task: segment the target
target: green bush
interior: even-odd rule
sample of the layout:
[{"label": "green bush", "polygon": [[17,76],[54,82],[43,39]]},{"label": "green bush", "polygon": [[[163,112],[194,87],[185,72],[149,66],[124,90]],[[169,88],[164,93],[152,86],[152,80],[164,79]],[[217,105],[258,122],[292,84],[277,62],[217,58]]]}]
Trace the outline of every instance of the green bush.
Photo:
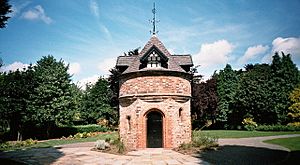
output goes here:
[{"label": "green bush", "polygon": [[253,131],[257,128],[255,126],[251,125],[245,125],[244,128],[248,131]]},{"label": "green bush", "polygon": [[76,133],[73,137],[76,139],[86,138],[86,132],[82,133]]},{"label": "green bush", "polygon": [[[82,133],[97,132],[105,132],[109,131],[109,128],[94,124],[90,124],[92,125],[87,125],[69,126],[59,127],[54,130],[54,133],[56,137],[61,137],[63,136],[68,137],[70,135],[74,135],[78,133]],[[81,135],[76,135],[79,136]]]},{"label": "green bush", "polygon": [[260,131],[300,131],[300,127],[299,126],[287,125],[260,125],[256,127],[255,130]]},{"label": "green bush", "polygon": [[203,149],[214,147],[218,146],[218,142],[217,144],[218,139],[217,137],[205,136],[201,134],[201,131],[193,131],[192,138],[192,140],[191,145],[187,144],[183,144],[185,145],[181,147],[195,147]]},{"label": "green bush", "polygon": [[29,146],[32,145],[37,144],[37,140],[29,139],[28,139],[24,141],[10,141],[3,143],[0,144],[0,150],[4,150],[17,149],[23,147]]},{"label": "green bush", "polygon": [[91,124],[89,125],[84,125],[74,126],[75,129],[76,127],[77,132],[83,133],[84,132],[106,132],[110,130],[106,127],[95,124]]}]

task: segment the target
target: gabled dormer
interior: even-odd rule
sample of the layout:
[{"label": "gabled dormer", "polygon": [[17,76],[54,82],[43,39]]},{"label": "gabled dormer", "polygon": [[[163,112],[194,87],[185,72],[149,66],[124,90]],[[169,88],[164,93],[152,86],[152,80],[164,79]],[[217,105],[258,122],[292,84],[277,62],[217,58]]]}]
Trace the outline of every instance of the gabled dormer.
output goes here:
[{"label": "gabled dormer", "polygon": [[190,55],[171,55],[162,42],[158,39],[156,35],[153,35],[141,51],[137,55],[127,56],[119,56],[116,66],[122,74],[126,74],[140,72],[150,72],[153,70],[154,72],[161,71],[167,71],[176,72],[189,73],[190,69],[193,65],[192,59]]},{"label": "gabled dormer", "polygon": [[162,67],[167,69],[168,67],[168,60],[169,60],[167,56],[154,45],[140,58],[140,65],[139,69],[148,68],[160,68]]}]

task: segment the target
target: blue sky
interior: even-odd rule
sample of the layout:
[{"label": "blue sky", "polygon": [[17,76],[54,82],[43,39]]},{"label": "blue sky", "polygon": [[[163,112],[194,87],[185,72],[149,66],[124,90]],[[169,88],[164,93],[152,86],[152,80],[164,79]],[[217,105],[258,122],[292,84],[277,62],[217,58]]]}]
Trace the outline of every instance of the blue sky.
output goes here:
[{"label": "blue sky", "polygon": [[[3,71],[12,70],[34,63],[42,57],[49,54],[70,64],[70,72],[74,82],[94,81],[97,77],[108,74],[108,69],[114,66],[118,56],[129,50],[144,46],[151,36],[149,32],[152,28],[149,21],[152,17],[153,0],[130,0],[126,1],[122,0],[30,0],[9,0],[13,7],[13,12],[6,28],[0,30],[0,55],[5,65],[1,70]],[[204,0],[160,0],[156,0],[157,17],[160,21],[157,26],[159,39],[163,42],[171,54],[192,54],[195,65],[201,65],[198,69],[199,73],[204,75],[207,80],[215,70],[222,69],[228,63],[236,69],[240,69],[248,63],[269,63],[275,51],[282,51],[292,54],[292,58],[299,68],[300,64],[300,0],[289,0],[285,1],[279,0],[228,0],[224,1]]]}]

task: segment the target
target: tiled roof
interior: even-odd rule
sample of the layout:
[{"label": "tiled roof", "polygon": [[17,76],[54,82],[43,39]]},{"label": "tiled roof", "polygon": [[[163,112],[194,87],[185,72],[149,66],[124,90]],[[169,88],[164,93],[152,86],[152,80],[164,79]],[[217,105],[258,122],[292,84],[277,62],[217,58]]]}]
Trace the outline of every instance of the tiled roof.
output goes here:
[{"label": "tiled roof", "polygon": [[140,56],[143,56],[154,44],[160,51],[161,49],[162,53],[164,53],[164,55],[169,56],[171,55],[160,40],[154,35],[153,35],[144,47],[140,53]]},{"label": "tiled roof", "polygon": [[[150,69],[157,70],[173,71],[180,72],[187,72],[181,67],[184,66],[193,66],[193,64],[192,59],[190,55],[171,55],[160,40],[154,35],[153,35],[138,55],[128,56],[120,56],[118,57],[116,66],[119,67],[124,66],[128,66],[128,67],[123,73],[123,74],[128,73],[141,71],[146,70],[152,70]],[[168,59],[168,67],[166,68],[159,68],[161,69],[155,68],[156,69],[150,68],[146,68],[140,69],[140,65],[141,63],[140,59],[154,46],[162,52]]]},{"label": "tiled roof", "polygon": [[129,66],[132,62],[136,56],[119,56],[117,60],[117,66]]},{"label": "tiled roof", "polygon": [[189,65],[193,66],[193,62],[191,56],[192,55],[173,55],[171,56],[174,60],[175,61],[180,65]]}]

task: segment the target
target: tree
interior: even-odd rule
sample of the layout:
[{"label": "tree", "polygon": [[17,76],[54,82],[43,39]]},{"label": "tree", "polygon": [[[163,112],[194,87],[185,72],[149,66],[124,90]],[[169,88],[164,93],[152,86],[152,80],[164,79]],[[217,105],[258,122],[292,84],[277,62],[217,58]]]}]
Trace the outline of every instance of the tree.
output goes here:
[{"label": "tree", "polygon": [[73,111],[73,116],[70,122],[70,124],[83,124],[84,122],[83,120],[80,112],[81,110],[83,96],[83,92],[78,86],[73,83],[71,85],[71,90],[72,100],[74,104]]},{"label": "tree", "polygon": [[83,119],[88,123],[86,124],[92,124],[97,123],[97,120],[106,120],[108,121],[110,125],[115,125],[117,122],[117,112],[111,107],[110,103],[112,95],[112,91],[110,90],[108,81],[107,80],[103,78],[99,78],[96,84],[88,86],[83,96],[83,101],[81,109],[81,115]]},{"label": "tree", "polygon": [[10,129],[10,133],[11,139],[22,140],[23,133],[26,123],[30,122],[30,115],[28,112],[28,100],[31,93],[33,89],[33,87],[31,83],[33,79],[32,74],[32,66],[29,66],[26,70],[20,71],[18,70],[14,72],[10,72],[2,75],[1,88],[1,95],[0,99],[1,107],[0,106],[1,113],[1,117],[3,124],[7,123]]},{"label": "tree", "polygon": [[291,93],[289,97],[291,101],[293,104],[289,107],[289,111],[288,116],[291,118],[292,122],[300,122],[300,85],[298,85],[298,87],[294,89]]},{"label": "tree", "polygon": [[36,124],[45,128],[47,132],[47,136],[50,137],[50,132],[54,126],[69,124],[71,122],[73,115],[74,103],[72,97],[70,80],[70,76],[67,71],[69,66],[65,66],[63,60],[57,61],[53,56],[47,55],[49,56],[44,57],[38,61],[36,66],[34,66],[34,79],[35,87],[31,96],[31,108],[30,108],[32,115],[33,119],[36,123]]},{"label": "tree", "polygon": [[[198,123],[198,122],[202,123],[208,121],[206,120],[211,120],[213,124],[215,121],[217,105],[217,93],[216,78],[217,76],[216,73],[213,77],[205,82],[201,82],[197,81],[192,84],[192,114],[194,123]],[[199,127],[199,125],[198,124],[193,127]]]},{"label": "tree", "polygon": [[228,120],[228,118],[233,112],[233,108],[235,97],[237,90],[239,80],[237,72],[233,70],[229,64],[227,64],[224,69],[220,71],[219,75],[217,77],[217,90],[218,102],[218,106],[216,120],[220,122],[225,123],[225,125]]},{"label": "tree", "polygon": [[272,107],[272,96],[271,98],[272,93],[269,82],[272,77],[272,73],[271,68],[268,64],[258,64],[254,65],[247,65],[246,70],[240,77],[239,86],[236,95],[234,113],[231,120],[236,122],[231,124],[240,125],[244,118],[253,118],[255,122],[262,124],[271,124],[277,121],[277,115],[276,111]]},{"label": "tree", "polygon": [[8,20],[11,17],[7,16],[7,14],[12,12],[11,7],[11,6],[8,2],[8,0],[1,0],[0,3],[0,28],[5,28]]},{"label": "tree", "polygon": [[289,95],[296,86],[296,85],[300,83],[300,77],[298,68],[296,66],[291,59],[290,54],[285,55],[282,51],[282,56],[280,57],[277,51],[273,57],[273,60],[271,65],[272,71],[272,78],[270,81],[270,86],[272,86],[271,92],[272,91],[273,91],[272,95],[274,108],[278,115],[278,123],[284,124],[287,122],[287,118],[288,108],[291,104],[291,103],[289,99]]},{"label": "tree", "polygon": [[121,72],[115,67],[109,70],[111,74],[110,74],[108,78],[109,86],[110,89],[112,93],[111,98],[110,104],[117,113],[118,115],[119,111],[119,79],[120,81]]}]

